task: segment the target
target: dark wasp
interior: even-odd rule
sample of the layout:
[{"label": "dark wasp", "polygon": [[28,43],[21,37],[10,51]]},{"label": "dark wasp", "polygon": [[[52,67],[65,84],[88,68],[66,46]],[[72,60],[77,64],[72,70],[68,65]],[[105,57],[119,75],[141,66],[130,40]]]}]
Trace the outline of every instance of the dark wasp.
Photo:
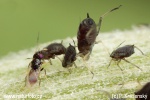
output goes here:
[{"label": "dark wasp", "polygon": [[[77,34],[78,45],[79,55],[81,57],[85,60],[88,60],[92,51],[93,47],[96,42],[95,41],[97,36],[98,36],[100,29],[103,17],[110,12],[111,12],[120,8],[121,6],[121,5],[118,7],[114,8],[111,10],[107,12],[103,15],[100,17],[98,25],[97,25],[96,25],[95,21],[91,18],[90,17],[88,13],[87,14],[87,18],[82,21],[79,26]],[[97,26],[98,26],[98,30],[97,31]]]},{"label": "dark wasp", "polygon": [[[25,86],[29,85],[28,86],[30,85],[31,86],[35,84],[38,80],[39,79],[40,71],[44,70],[42,69],[44,68],[41,68],[42,63],[43,65],[43,59],[42,61],[43,57],[43,53],[42,55],[38,50],[33,56],[33,58],[30,58],[33,60],[29,63],[28,68],[30,68],[30,70],[28,72],[26,77],[25,78]],[[37,43],[38,44],[39,37],[39,33],[38,32]],[[46,71],[45,69],[45,73],[46,75]],[[40,82],[39,80],[39,84],[40,86]]]},{"label": "dark wasp", "polygon": [[[150,82],[147,83],[143,86],[143,88],[133,94],[135,94],[136,100],[150,100]],[[144,98],[145,96],[148,96],[146,98]],[[140,97],[141,95],[142,97]],[[143,96],[144,96],[144,97]]]},{"label": "dark wasp", "polygon": [[[44,63],[44,60],[49,60],[50,62],[50,64],[52,64],[50,58],[53,58],[54,59],[56,54],[57,55],[65,54],[66,50],[66,48],[61,44],[63,43],[53,43],[49,45],[42,50],[36,52],[33,56],[32,60],[29,65],[30,68],[31,66],[31,69],[26,77],[26,82],[29,82],[31,86],[32,85],[35,84],[38,80],[39,74],[40,76],[40,71],[42,71],[44,69],[45,73],[46,76],[46,70],[44,68],[39,67]],[[39,83],[40,85],[40,82]]]},{"label": "dark wasp", "polygon": [[76,60],[76,53],[75,42],[73,39],[74,45],[74,46],[69,43],[69,45],[66,50],[62,63],[62,66],[65,68],[72,67],[73,63],[75,67],[77,67],[74,61]]},{"label": "dark wasp", "polygon": [[133,54],[135,53],[134,48],[138,49],[144,56],[144,54],[139,48],[134,45],[126,45],[122,47],[119,47],[123,42],[117,47],[117,49],[113,51],[110,55],[111,59],[112,58],[108,66],[109,67],[112,61],[112,60],[117,61],[117,66],[121,69],[119,70],[123,71],[121,67],[120,68],[119,63],[122,61],[120,60],[124,60],[126,62],[131,64],[141,70],[143,70],[141,68],[127,60],[125,58],[129,57]]}]

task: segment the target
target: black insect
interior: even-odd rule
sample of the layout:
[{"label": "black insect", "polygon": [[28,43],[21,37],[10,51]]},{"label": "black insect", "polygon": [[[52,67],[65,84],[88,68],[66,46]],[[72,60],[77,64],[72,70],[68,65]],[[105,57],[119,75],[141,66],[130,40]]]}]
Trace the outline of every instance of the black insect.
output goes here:
[{"label": "black insect", "polygon": [[[150,100],[150,82],[149,82],[145,84],[142,89],[134,93],[136,98],[136,100]],[[146,97],[145,98],[145,96],[146,96]]]},{"label": "black insect", "polygon": [[[62,64],[63,67],[66,68],[72,67],[73,63],[75,67],[77,67],[74,61],[76,60],[76,50],[74,45],[73,47],[70,43],[69,46],[66,50],[66,52],[63,59]],[[74,44],[75,46],[75,41]]]},{"label": "black insect", "polygon": [[[30,61],[28,68],[29,66],[30,70],[25,79],[25,83],[26,81],[25,85],[27,86],[28,85],[32,86],[33,85],[37,82],[39,78],[40,72],[40,71],[44,70],[41,68],[42,62],[43,64],[42,60],[42,56],[39,52],[39,55],[38,52],[35,56],[34,54],[35,59],[34,57],[31,62]],[[40,81],[39,84],[40,86]]]},{"label": "black insect", "polygon": [[150,82],[149,82],[145,84],[142,89],[134,93],[136,98],[136,100],[150,100]]},{"label": "black insect", "polygon": [[120,48],[118,48],[111,53],[110,56],[112,58],[110,62],[108,67],[109,67],[112,61],[112,60],[117,61],[117,66],[121,69],[119,70],[123,71],[121,67],[120,68],[119,63],[122,61],[120,60],[124,60],[126,62],[131,64],[141,70],[143,70],[141,68],[127,60],[124,58],[130,57],[133,53],[134,55],[135,50],[134,52],[134,48],[138,49],[144,56],[144,54],[139,48],[134,45],[126,45],[122,47],[120,47],[119,46],[123,43],[123,42],[117,47],[119,47]]},{"label": "black insect", "polygon": [[[93,47],[95,43],[96,37],[97,37],[100,30],[102,20],[104,16],[108,13],[120,8],[121,6],[120,4],[120,6],[113,9],[107,12],[102,16],[101,16],[98,24],[97,26],[95,22],[92,18],[91,19],[88,13],[87,14],[87,18],[82,21],[79,26],[77,34],[78,45],[79,55],[80,56],[83,58],[85,59],[83,60],[88,60],[92,51]],[[98,30],[97,31],[97,27],[98,25]]]}]

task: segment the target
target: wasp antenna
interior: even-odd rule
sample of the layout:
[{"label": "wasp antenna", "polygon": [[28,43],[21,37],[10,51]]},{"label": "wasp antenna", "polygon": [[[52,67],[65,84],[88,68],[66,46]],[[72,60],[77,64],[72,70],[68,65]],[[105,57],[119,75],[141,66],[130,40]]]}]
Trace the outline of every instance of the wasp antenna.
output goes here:
[{"label": "wasp antenna", "polygon": [[34,59],[32,58],[25,58],[28,59]]},{"label": "wasp antenna", "polygon": [[91,18],[89,16],[89,13],[87,13],[87,18]]},{"label": "wasp antenna", "polygon": [[36,50],[36,52],[40,50],[38,50],[39,48],[39,42],[40,32],[38,32],[37,41],[36,40],[37,46],[35,52]]}]

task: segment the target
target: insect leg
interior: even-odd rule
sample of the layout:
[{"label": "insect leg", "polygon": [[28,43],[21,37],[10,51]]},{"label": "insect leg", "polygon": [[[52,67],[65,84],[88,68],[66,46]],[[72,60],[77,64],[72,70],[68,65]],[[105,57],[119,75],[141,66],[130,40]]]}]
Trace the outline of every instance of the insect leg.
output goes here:
[{"label": "insect leg", "polygon": [[86,60],[88,60],[90,57],[91,52],[89,51],[84,57],[83,59]]},{"label": "insect leg", "polygon": [[111,59],[107,68],[109,68],[110,64],[111,66],[112,59]]},{"label": "insect leg", "polygon": [[117,60],[117,66],[119,67],[123,74],[124,74],[122,69],[119,64],[121,61],[120,59],[118,62]]},{"label": "insect leg", "polygon": [[102,43],[102,45],[103,45],[105,49],[108,53],[110,56],[110,53],[108,49],[101,40],[97,41],[96,40],[95,44]]},{"label": "insect leg", "polygon": [[73,63],[75,67],[76,69],[77,67],[77,66],[75,62],[73,62]]},{"label": "insect leg", "polygon": [[129,63],[134,66],[141,70],[142,72],[142,69],[136,65],[125,59],[122,59],[126,62]]},{"label": "insect leg", "polygon": [[50,58],[49,61],[50,65],[52,65],[52,62]]},{"label": "insect leg", "polygon": [[140,50],[137,46],[133,46],[140,51],[142,55],[147,56],[145,57],[149,57],[143,53],[142,50]]},{"label": "insect leg", "polygon": [[94,74],[92,70],[88,67],[85,60],[83,59],[84,64],[86,68],[90,71],[93,76],[92,75],[92,80],[94,78]]},{"label": "insect leg", "polygon": [[101,16],[98,24],[98,34],[100,30],[103,17],[109,13],[120,8],[122,5],[121,5],[117,7],[116,7],[105,13]]}]

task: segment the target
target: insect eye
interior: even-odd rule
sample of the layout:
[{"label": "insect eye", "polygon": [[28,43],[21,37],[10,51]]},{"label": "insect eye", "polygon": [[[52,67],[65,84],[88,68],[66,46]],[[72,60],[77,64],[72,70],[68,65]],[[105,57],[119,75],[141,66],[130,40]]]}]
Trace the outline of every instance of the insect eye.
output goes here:
[{"label": "insect eye", "polygon": [[43,55],[39,53],[39,55],[38,53],[39,58],[43,58]]}]

